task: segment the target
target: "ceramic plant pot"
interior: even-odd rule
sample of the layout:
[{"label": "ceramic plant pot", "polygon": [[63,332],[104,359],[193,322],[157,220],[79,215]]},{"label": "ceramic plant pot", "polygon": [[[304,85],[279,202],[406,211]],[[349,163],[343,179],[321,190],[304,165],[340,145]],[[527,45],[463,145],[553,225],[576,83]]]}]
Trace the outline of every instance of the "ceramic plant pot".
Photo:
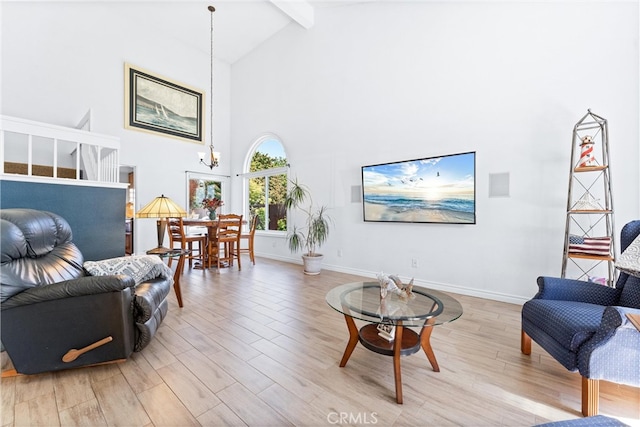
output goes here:
[{"label": "ceramic plant pot", "polygon": [[320,273],[322,265],[323,255],[317,254],[314,256],[302,255],[304,266],[304,274],[309,275],[317,275]]}]

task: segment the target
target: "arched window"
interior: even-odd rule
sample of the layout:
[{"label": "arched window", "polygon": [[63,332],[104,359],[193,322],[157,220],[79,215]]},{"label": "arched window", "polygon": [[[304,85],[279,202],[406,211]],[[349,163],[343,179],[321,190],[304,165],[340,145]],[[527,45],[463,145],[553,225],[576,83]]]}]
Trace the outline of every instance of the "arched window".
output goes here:
[{"label": "arched window", "polygon": [[252,217],[257,215],[259,219],[255,229],[276,232],[286,232],[287,226],[286,217],[287,213],[284,204],[287,188],[287,175],[288,165],[285,151],[281,141],[277,136],[270,134],[261,137],[255,142],[246,169],[248,203],[250,216]]}]

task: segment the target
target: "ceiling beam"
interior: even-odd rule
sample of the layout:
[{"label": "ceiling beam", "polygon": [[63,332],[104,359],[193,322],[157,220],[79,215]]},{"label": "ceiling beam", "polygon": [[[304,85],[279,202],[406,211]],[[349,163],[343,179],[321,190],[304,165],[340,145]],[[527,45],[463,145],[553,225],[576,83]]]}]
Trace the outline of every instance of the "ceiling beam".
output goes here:
[{"label": "ceiling beam", "polygon": [[302,0],[269,0],[273,5],[277,7],[283,12],[307,30],[314,26],[314,8],[309,2]]}]

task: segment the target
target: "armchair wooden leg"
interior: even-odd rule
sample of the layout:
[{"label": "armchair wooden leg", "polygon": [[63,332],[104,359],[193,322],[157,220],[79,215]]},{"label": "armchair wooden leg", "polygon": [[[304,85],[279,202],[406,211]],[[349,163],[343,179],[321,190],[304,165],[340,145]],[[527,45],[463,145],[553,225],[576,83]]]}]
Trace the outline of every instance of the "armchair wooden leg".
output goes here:
[{"label": "armchair wooden leg", "polygon": [[589,379],[582,376],[582,413],[585,417],[594,416],[598,414],[599,410],[599,380]]},{"label": "armchair wooden leg", "polygon": [[523,331],[525,330],[521,330],[521,351],[523,354],[530,355],[531,353],[531,338]]}]

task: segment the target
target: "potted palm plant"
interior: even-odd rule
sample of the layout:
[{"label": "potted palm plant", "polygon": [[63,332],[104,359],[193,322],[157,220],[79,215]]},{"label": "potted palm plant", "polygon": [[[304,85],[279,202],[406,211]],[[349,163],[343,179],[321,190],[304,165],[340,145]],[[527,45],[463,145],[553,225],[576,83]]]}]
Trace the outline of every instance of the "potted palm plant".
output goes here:
[{"label": "potted palm plant", "polygon": [[302,257],[304,265],[304,273],[308,275],[316,275],[320,273],[323,256],[315,251],[328,239],[330,218],[326,213],[327,209],[326,206],[314,207],[310,191],[308,187],[298,182],[297,179],[290,181],[291,186],[286,196],[284,203],[287,210],[298,209],[302,211],[306,216],[305,226],[301,227],[294,225],[287,236],[288,246],[291,252],[296,252],[304,250]]}]

